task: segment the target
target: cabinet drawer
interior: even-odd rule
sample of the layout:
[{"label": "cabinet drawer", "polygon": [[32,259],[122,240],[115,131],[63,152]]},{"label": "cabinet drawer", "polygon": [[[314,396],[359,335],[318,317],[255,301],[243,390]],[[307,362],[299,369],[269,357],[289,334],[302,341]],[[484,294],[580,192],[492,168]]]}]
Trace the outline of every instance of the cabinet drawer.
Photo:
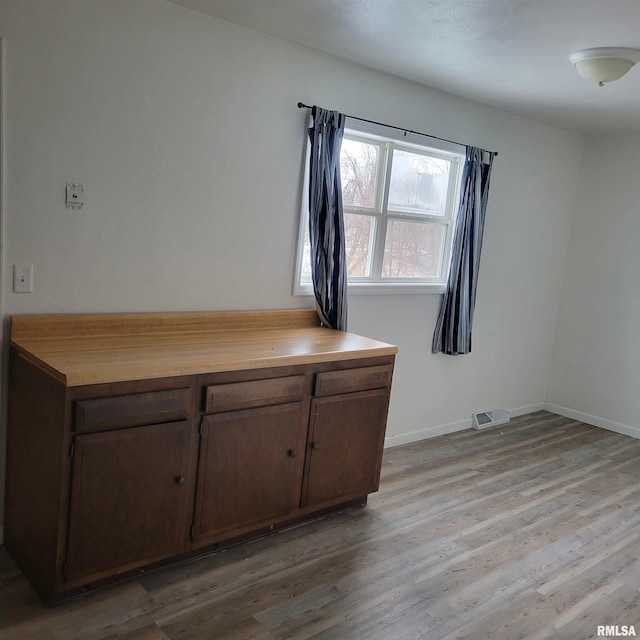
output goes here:
[{"label": "cabinet drawer", "polygon": [[285,403],[301,399],[304,393],[304,375],[299,375],[260,380],[214,385],[206,387],[205,400],[205,412],[209,413]]},{"label": "cabinet drawer", "polygon": [[387,365],[374,366],[320,373],[316,374],[315,389],[315,396],[326,396],[364,390],[390,387],[392,376],[392,365]]},{"label": "cabinet drawer", "polygon": [[74,409],[75,426],[76,432],[83,432],[139,426],[150,424],[171,422],[188,418],[190,414],[191,400],[191,389],[186,388],[182,389],[165,390],[76,401]]}]

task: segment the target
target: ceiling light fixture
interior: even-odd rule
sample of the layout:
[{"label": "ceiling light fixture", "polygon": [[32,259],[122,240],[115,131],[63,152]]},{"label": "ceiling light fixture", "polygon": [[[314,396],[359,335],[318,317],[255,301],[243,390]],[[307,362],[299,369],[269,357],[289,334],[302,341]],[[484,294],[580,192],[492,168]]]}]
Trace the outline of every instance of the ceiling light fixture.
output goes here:
[{"label": "ceiling light fixture", "polygon": [[570,60],[574,65],[578,73],[584,78],[601,86],[619,79],[627,73],[640,59],[640,50],[624,48],[603,47],[580,50],[570,55]]}]

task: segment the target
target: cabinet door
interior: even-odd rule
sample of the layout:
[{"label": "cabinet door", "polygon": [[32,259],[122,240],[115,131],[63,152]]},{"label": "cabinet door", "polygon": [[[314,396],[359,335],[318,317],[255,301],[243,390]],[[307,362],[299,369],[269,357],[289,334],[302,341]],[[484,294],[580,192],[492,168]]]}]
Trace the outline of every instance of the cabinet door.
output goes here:
[{"label": "cabinet door", "polygon": [[193,491],[193,483],[188,477],[191,422],[171,423],[76,436],[74,450],[66,575],[69,583],[98,579],[104,575],[133,568],[182,552],[186,539],[189,496]]},{"label": "cabinet door", "polygon": [[303,496],[302,507],[345,499],[363,496],[378,489],[388,405],[388,389],[375,390],[313,399],[311,408],[310,441],[308,455],[308,468]]},{"label": "cabinet door", "polygon": [[301,402],[230,412],[207,416],[203,419],[197,490],[194,544],[200,544],[223,539],[261,525],[267,526],[271,520],[286,515],[299,506],[306,439],[306,419]]}]

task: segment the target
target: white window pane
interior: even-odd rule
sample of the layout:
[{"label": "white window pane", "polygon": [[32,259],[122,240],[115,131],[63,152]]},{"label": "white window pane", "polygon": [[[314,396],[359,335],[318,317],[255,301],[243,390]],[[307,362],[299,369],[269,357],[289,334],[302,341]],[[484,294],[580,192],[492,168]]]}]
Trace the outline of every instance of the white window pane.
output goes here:
[{"label": "white window pane", "polygon": [[341,147],[341,176],[344,207],[374,208],[376,200],[376,185],[380,152],[380,146],[344,138]]},{"label": "white window pane", "polygon": [[311,283],[312,279],[310,257],[310,242],[308,226],[304,235],[304,240],[302,260],[301,268],[300,283],[303,284]]},{"label": "white window pane", "polygon": [[384,278],[433,278],[440,277],[443,250],[446,233],[446,226],[441,224],[410,222],[398,220],[388,220],[387,231],[383,261],[382,274]]},{"label": "white window pane", "polygon": [[[371,216],[346,213],[344,217],[346,245],[347,269],[348,277],[362,278],[370,276],[371,255],[374,221]],[[304,240],[300,279],[300,284],[306,284],[312,282],[310,255],[310,243],[308,229],[304,235]]]},{"label": "white window pane", "polygon": [[370,274],[372,243],[374,220],[371,216],[346,213],[344,216],[347,260],[347,269],[348,277],[355,278],[368,277]]},{"label": "white window pane", "polygon": [[393,153],[393,160],[389,193],[389,208],[397,210],[434,215],[445,215],[451,161],[426,155],[395,149]]}]

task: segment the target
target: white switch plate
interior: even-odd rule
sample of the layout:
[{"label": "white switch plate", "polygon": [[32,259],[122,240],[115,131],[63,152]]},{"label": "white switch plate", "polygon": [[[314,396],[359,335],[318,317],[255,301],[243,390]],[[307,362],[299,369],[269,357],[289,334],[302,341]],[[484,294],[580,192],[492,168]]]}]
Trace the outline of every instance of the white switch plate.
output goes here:
[{"label": "white switch plate", "polygon": [[31,293],[33,290],[33,265],[14,265],[13,291],[16,293]]}]

